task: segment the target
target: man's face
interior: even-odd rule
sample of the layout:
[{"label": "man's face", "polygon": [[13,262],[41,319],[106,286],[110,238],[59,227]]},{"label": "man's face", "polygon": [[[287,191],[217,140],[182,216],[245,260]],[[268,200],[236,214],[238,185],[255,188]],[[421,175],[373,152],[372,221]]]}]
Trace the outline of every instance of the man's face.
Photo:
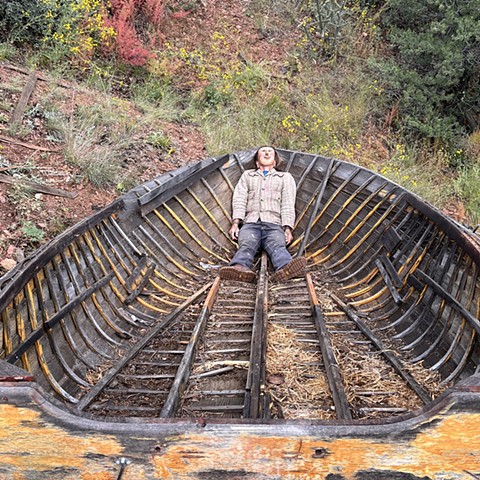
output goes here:
[{"label": "man's face", "polygon": [[258,151],[257,160],[257,166],[258,168],[267,167],[274,167],[276,162],[275,161],[275,152],[273,148],[271,147],[263,147]]}]

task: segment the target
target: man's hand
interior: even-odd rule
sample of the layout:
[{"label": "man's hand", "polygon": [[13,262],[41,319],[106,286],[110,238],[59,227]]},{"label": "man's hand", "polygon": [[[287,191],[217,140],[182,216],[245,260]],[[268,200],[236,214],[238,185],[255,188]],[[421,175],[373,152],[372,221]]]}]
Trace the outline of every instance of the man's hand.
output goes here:
[{"label": "man's hand", "polygon": [[291,228],[287,226],[288,227],[284,227],[285,239],[286,245],[289,245],[293,240],[293,235],[292,230]]},{"label": "man's hand", "polygon": [[239,223],[237,223],[234,221],[231,226],[230,231],[229,229],[229,234],[232,239],[233,240],[237,240],[239,235]]}]

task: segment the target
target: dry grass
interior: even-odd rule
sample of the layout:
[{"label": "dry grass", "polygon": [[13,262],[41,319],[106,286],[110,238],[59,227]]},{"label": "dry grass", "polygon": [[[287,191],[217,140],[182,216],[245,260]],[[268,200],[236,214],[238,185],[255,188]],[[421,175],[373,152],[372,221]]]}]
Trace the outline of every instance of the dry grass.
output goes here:
[{"label": "dry grass", "polygon": [[307,418],[328,419],[335,418],[335,412],[331,405],[329,387],[322,365],[314,366],[310,364],[321,361],[321,356],[305,351],[305,346],[297,340],[296,335],[291,329],[270,323],[267,332],[267,351],[266,370],[267,390],[272,397],[273,402],[272,411],[273,416],[282,417],[289,419]]},{"label": "dry grass", "polygon": [[[272,398],[271,412],[273,418],[297,419],[301,418],[332,419],[336,417],[320,350],[316,353],[311,345],[300,342],[295,331],[282,325],[275,324],[270,318],[267,335],[267,362],[266,389]],[[402,378],[386,360],[380,351],[373,349],[371,345],[356,342],[365,339],[362,335],[344,332],[332,334],[330,339],[341,374],[345,391],[351,410],[353,418],[378,418],[413,411],[422,407],[423,403]],[[433,400],[448,386],[442,386],[440,374],[427,370],[422,364],[409,364],[405,354],[400,354],[398,349],[388,337],[385,331],[381,336],[385,345],[403,359],[404,368],[427,392]],[[339,312],[331,298],[328,288],[324,285],[317,294],[327,324],[331,322],[333,330],[357,330],[344,313]]]}]

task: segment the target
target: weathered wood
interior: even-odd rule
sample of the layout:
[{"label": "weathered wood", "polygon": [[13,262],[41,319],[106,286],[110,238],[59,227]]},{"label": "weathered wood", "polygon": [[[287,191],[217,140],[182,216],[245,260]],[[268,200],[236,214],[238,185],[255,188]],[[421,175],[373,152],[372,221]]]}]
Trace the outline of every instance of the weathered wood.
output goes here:
[{"label": "weathered wood", "polygon": [[254,314],[251,339],[251,351],[243,412],[244,418],[258,418],[261,414],[261,387],[265,384],[266,336],[268,307],[268,295],[267,272],[268,258],[266,252],[262,252],[259,279],[258,279]]},{"label": "weathered wood", "polygon": [[313,283],[310,274],[306,274],[307,282],[313,314],[318,333],[318,337],[320,345],[331,392],[334,400],[336,414],[338,419],[352,420],[352,416],[350,411],[350,407],[348,402],[339,368],[333,349],[329,333],[319,306]]},{"label": "weathered wood", "polygon": [[220,156],[222,157],[209,159],[191,166],[187,166],[180,169],[164,182],[149,192],[140,197],[138,200],[141,207],[142,214],[145,215],[160,205],[165,201],[192,185],[193,182],[211,173],[217,169],[228,160],[228,156]]},{"label": "weathered wood", "polygon": [[417,269],[414,274],[415,277],[420,278],[421,282],[426,284],[432,288],[435,292],[441,296],[456,310],[466,319],[475,330],[476,332],[480,334],[480,321],[473,315],[450,294],[442,287],[436,282],[422,271]]},{"label": "weathered wood", "polygon": [[20,185],[28,188],[34,191],[47,194],[49,195],[65,197],[66,198],[75,198],[79,194],[76,192],[70,192],[59,189],[35,182],[24,179],[11,177],[11,176],[0,173],[0,182],[7,183],[13,185]]},{"label": "weathered wood", "polygon": [[333,299],[357,325],[361,330],[378,349],[389,361],[395,369],[407,382],[412,389],[422,400],[426,405],[431,399],[427,392],[419,384],[405,369],[397,357],[391,353],[387,347],[355,313],[339,298],[336,295],[332,294]]},{"label": "weathered wood", "polygon": [[125,300],[125,304],[128,305],[132,303],[134,299],[135,299],[139,296],[146,285],[150,279],[155,269],[155,264],[152,262],[147,266],[145,274],[142,277],[138,276],[133,282],[130,287],[136,286],[135,287],[128,296]]},{"label": "weathered wood", "polygon": [[174,382],[160,414],[160,418],[166,418],[174,416],[177,407],[180,400],[180,396],[184,389],[189,376],[191,367],[194,359],[194,355],[209,316],[211,309],[216,297],[220,283],[220,279],[218,276],[212,285],[204,306],[201,311],[182,359],[176,373]]},{"label": "weathered wood", "polygon": [[[395,280],[395,276],[391,276],[391,271],[386,269],[386,263],[379,258],[375,259],[375,263],[391,294],[396,304],[400,304],[405,300],[402,298],[394,284]],[[396,282],[397,285],[402,282]],[[398,278],[398,274],[396,277]]]},{"label": "weathered wood", "polygon": [[0,172],[8,171],[21,168],[24,167],[21,165],[10,165],[12,166],[4,167],[0,168]]},{"label": "weathered wood", "polygon": [[303,256],[307,242],[308,242],[313,223],[316,217],[325,193],[326,186],[330,178],[335,161],[332,157],[327,167],[324,178],[319,186],[318,192],[316,197],[314,206],[310,214],[307,226],[305,227],[305,231],[303,235],[302,241],[297,254],[299,256]]},{"label": "weathered wood", "polygon": [[[67,230],[62,234],[51,242],[38,250],[34,256],[26,259],[19,267],[24,267],[17,272],[12,271],[8,273],[0,279],[1,294],[0,299],[0,311],[4,310],[18,291],[22,289],[34,273],[38,272],[49,260],[65,250],[73,239],[77,238],[94,225],[102,218],[110,215],[117,211],[123,207],[123,200],[119,199],[101,211],[96,213],[83,221]],[[6,282],[3,285],[2,281]]]},{"label": "weathered wood", "polygon": [[95,292],[110,281],[113,276],[113,272],[112,272],[101,280],[97,282],[89,288],[84,290],[80,295],[61,308],[52,318],[43,322],[41,327],[34,330],[24,341],[24,342],[6,357],[6,361],[10,363],[15,363],[20,357],[24,353],[50,329],[54,328],[56,324],[60,321],[71,311]]},{"label": "weathered wood", "polygon": [[[17,145],[33,150],[49,152],[56,152],[61,151],[64,147],[45,147],[39,146],[29,143],[20,141],[20,140],[5,136],[6,135],[0,135],[0,142],[2,142]],[[7,168],[8,171],[11,167]]]},{"label": "weathered wood", "polygon": [[0,382],[14,382],[25,381],[29,382],[34,381],[33,375],[23,369],[22,369],[3,360],[0,360]]},{"label": "weathered wood", "polygon": [[240,474],[253,480],[287,478],[303,480],[335,477],[340,480],[382,480],[399,478],[409,480],[446,478],[471,479],[469,472],[480,472],[480,435],[479,431],[480,413],[476,410],[464,410],[465,405],[480,405],[479,393],[466,386],[441,399],[430,414],[385,425],[360,425],[354,429],[346,424],[328,425],[306,423],[294,425],[272,423],[266,428],[254,423],[243,425],[213,422],[208,419],[145,424],[137,421],[124,424],[79,419],[46,404],[40,393],[27,386],[22,388],[0,385],[0,398],[8,397],[10,402],[0,404],[0,456],[4,476],[14,478],[22,475],[40,480],[52,479],[52,471],[60,472],[64,480],[83,478],[111,479],[113,471],[117,476],[122,456],[130,461],[126,473],[137,480],[172,479],[183,478],[204,479],[234,478]]},{"label": "weathered wood", "polygon": [[[298,152],[282,152],[298,185],[295,243],[289,248],[294,256],[303,237],[309,272],[307,277],[269,286],[270,266],[262,260],[258,285],[223,281],[215,303],[189,303],[189,299],[211,282],[237,249],[229,237],[232,190],[253,156],[253,150],[211,159],[171,172],[136,187],[110,206],[53,240],[0,280],[0,356],[14,356],[28,374],[15,384],[7,374],[0,383],[0,475],[22,478],[109,478],[123,474],[125,478],[234,478],[240,474],[249,478],[331,478],[361,480],[458,478],[480,470],[478,458],[472,453],[478,449],[480,347],[478,318],[480,257],[478,246],[467,231],[397,185],[357,165],[327,158]],[[292,342],[292,351],[308,355],[298,362],[298,404],[282,392],[282,361],[275,371],[264,372],[266,341],[264,323],[266,319]],[[363,375],[342,380],[343,361],[363,362],[366,370],[374,357],[386,385],[365,382]],[[404,363],[421,357],[425,371],[419,376]],[[348,314],[336,322],[335,298],[346,298],[342,310]],[[321,394],[301,390],[308,384],[319,386]],[[51,445],[59,445],[59,457],[51,461]],[[307,282],[318,297],[310,304]],[[458,381],[441,394],[442,382]],[[406,398],[409,385],[419,394]],[[30,435],[45,446],[30,445]],[[132,464],[120,462],[130,452]],[[322,312],[334,322],[325,326]],[[333,405],[341,418],[332,420]],[[68,452],[67,443],[80,446]],[[352,404],[350,417],[346,389]],[[174,315],[187,303],[184,314]],[[319,349],[328,351],[324,362]],[[436,384],[423,383],[424,376]]]},{"label": "weathered wood", "polygon": [[35,69],[28,77],[25,85],[19,100],[13,113],[10,121],[11,125],[19,124],[21,122],[23,114],[27,105],[31,95],[35,87],[37,79],[37,72]]},{"label": "weathered wood", "polygon": [[79,401],[76,407],[78,411],[84,411],[95,399],[110,383],[118,372],[143,348],[170,323],[176,318],[181,315],[186,308],[201,297],[210,286],[208,283],[173,312],[161,321],[140,341],[125,355],[120,359],[108,373],[104,375],[100,381]]},{"label": "weathered wood", "polygon": [[[40,72],[37,72],[36,75],[38,80],[54,83],[65,88],[72,88],[72,83],[46,76]],[[3,64],[4,67],[11,70],[19,72],[26,75],[30,75],[31,71],[25,68],[19,67],[15,65],[9,64]]]}]

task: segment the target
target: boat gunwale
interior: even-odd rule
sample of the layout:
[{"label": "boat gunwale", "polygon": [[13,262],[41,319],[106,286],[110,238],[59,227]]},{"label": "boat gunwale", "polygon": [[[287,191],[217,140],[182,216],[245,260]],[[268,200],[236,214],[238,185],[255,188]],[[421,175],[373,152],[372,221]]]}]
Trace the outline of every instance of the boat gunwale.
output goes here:
[{"label": "boat gunwale", "polygon": [[43,413],[75,429],[91,429],[105,432],[154,434],[171,434],[205,431],[208,426],[208,430],[233,434],[248,433],[288,436],[322,435],[337,438],[350,436],[371,438],[376,436],[399,435],[421,429],[424,425],[456,413],[464,414],[473,413],[480,414],[480,375],[476,374],[469,377],[446,390],[428,404],[416,410],[391,417],[363,419],[285,419],[192,417],[172,418],[124,417],[106,417],[102,420],[97,416],[84,412],[79,413],[66,408],[62,402],[52,397],[36,382],[0,382],[0,396],[9,398],[9,405],[21,408],[28,403],[28,408],[32,408],[32,403]]},{"label": "boat gunwale", "polygon": [[[124,197],[119,197],[106,207],[69,228],[34,252],[31,256],[27,258],[4,276],[0,278],[0,312],[4,311],[15,296],[33,277],[40,270],[56,255],[60,253],[75,239],[99,223],[105,218],[115,213],[124,207]],[[6,283],[4,287],[1,286]]]}]

